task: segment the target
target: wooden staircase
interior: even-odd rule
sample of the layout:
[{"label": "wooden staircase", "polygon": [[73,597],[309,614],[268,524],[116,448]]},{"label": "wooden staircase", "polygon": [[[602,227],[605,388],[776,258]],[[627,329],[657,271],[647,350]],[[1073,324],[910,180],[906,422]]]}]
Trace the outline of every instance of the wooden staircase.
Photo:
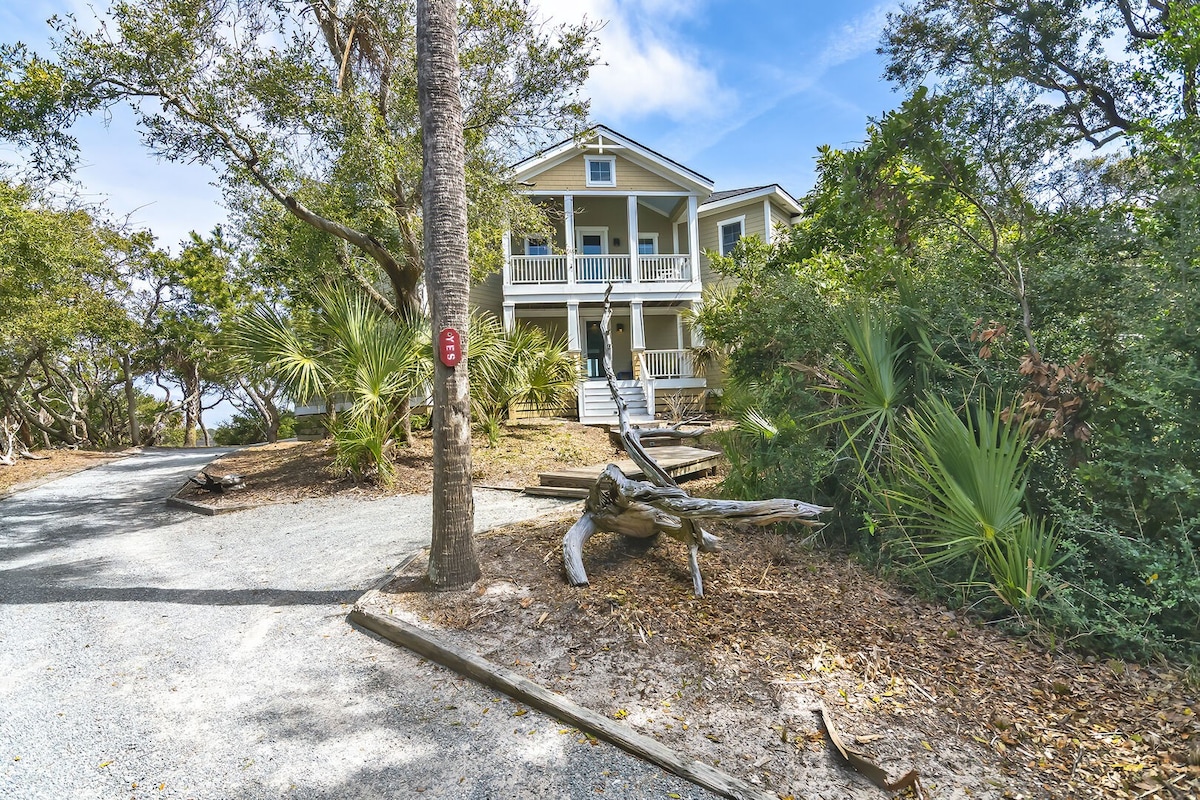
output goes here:
[{"label": "wooden staircase", "polygon": [[[674,479],[681,480],[712,473],[723,456],[721,452],[674,444],[650,448],[654,458]],[[606,464],[539,473],[539,485],[525,488],[524,492],[530,495],[575,498],[585,498]],[[630,478],[641,479],[646,476],[629,458],[613,462]]]}]

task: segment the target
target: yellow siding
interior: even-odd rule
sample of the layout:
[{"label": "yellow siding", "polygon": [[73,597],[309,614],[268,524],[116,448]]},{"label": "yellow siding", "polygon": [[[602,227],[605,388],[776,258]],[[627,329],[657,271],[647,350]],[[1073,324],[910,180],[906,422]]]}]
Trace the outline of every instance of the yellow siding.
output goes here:
[{"label": "yellow siding", "polygon": [[587,187],[585,168],[585,155],[582,153],[544,171],[528,177],[538,191],[594,190],[599,191],[610,190],[616,192],[643,191],[686,191],[686,188],[618,155],[615,162],[616,180],[616,187]]},{"label": "yellow siding", "polygon": [[677,337],[678,333],[676,315],[644,314],[644,330],[646,349],[651,350],[669,350],[678,348]]},{"label": "yellow siding", "polygon": [[470,289],[470,303],[472,308],[483,310],[491,313],[498,319],[502,319],[503,293],[502,274],[494,273]]},{"label": "yellow siding", "polygon": [[[724,221],[745,215],[744,236],[757,236],[764,240],[765,229],[762,197],[738,204],[707,212],[699,219],[700,251],[719,251],[719,224]],[[718,284],[731,285],[733,281],[720,275],[712,270],[706,257],[701,255],[701,277],[705,287]]]},{"label": "yellow siding", "polygon": [[707,393],[704,388],[682,388],[678,389],[662,389],[655,392],[655,413],[669,418],[675,416],[674,412],[681,412],[681,417],[686,418],[694,414],[704,412]]},{"label": "yellow siding", "polygon": [[[608,252],[614,254],[629,253],[627,230],[628,226],[627,203],[626,198],[590,197],[577,197],[574,202],[575,215],[574,222],[576,229],[583,228],[603,227],[608,229],[608,239],[607,244]],[[613,245],[613,238],[620,239],[620,245]]]}]

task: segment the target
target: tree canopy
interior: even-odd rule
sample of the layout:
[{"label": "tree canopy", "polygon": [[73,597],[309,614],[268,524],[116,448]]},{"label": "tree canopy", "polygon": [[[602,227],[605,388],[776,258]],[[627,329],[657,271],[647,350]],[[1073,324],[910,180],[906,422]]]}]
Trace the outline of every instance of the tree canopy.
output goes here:
[{"label": "tree canopy", "polygon": [[[149,150],[170,160],[205,162],[215,170],[233,209],[254,209],[267,196],[296,220],[350,246],[363,260],[334,248],[335,264],[384,305],[416,310],[421,273],[422,132],[418,115],[414,3],[410,0],[388,0],[231,3],[220,0],[124,0],[98,17],[95,30],[69,17],[54,20],[53,56],[36,55],[19,43],[0,46],[0,133],[20,143],[41,176],[69,175],[77,150],[69,128],[81,115],[100,113],[116,104],[130,105]],[[502,170],[516,152],[549,133],[574,132],[586,118],[587,105],[578,92],[596,56],[591,24],[546,26],[522,0],[469,0],[458,9],[471,230],[477,271],[495,267],[500,233],[510,224],[538,225],[536,209],[506,188]],[[376,291],[376,273],[391,287],[391,300]]]}]

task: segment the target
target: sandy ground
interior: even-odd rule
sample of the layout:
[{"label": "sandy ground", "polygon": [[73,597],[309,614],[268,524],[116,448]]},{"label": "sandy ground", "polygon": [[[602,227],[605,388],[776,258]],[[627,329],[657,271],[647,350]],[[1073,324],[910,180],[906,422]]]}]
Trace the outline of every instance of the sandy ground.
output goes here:
[{"label": "sandy ground", "polygon": [[[207,518],[166,509],[162,499],[212,456],[212,451],[162,450],[108,464],[0,501],[0,795],[7,800],[146,798],[474,798],[709,797],[694,787],[603,744],[594,745],[553,722],[345,624],[348,605],[429,536],[429,497],[312,500]],[[481,527],[507,523],[555,506],[557,501],[522,502],[510,493],[480,493],[476,500]]]}]

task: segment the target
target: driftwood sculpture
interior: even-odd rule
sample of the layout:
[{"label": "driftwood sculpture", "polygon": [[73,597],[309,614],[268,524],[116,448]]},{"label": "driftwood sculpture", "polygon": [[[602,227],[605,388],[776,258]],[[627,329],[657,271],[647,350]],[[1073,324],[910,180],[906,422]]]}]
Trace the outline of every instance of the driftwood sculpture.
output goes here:
[{"label": "driftwood sculpture", "polygon": [[204,480],[202,481],[193,476],[187,480],[194,484],[204,491],[215,493],[223,493],[230,490],[245,489],[244,479],[241,475],[229,474],[219,477],[214,477],[205,471],[201,471]]},{"label": "driftwood sculpture", "polygon": [[703,581],[699,566],[699,552],[714,552],[721,540],[702,528],[699,520],[710,519],[740,521],[762,526],[778,522],[795,522],[810,526],[819,526],[813,518],[831,509],[790,499],[776,499],[760,501],[726,501],[690,497],[655,460],[641,443],[641,437],[672,435],[676,431],[670,428],[639,431],[630,424],[627,407],[618,390],[612,364],[610,285],[601,322],[604,344],[603,364],[609,388],[618,410],[621,440],[630,458],[644,473],[649,481],[630,480],[614,463],[607,465],[591,489],[582,516],[565,534],[563,542],[564,564],[569,584],[586,587],[588,581],[582,558],[583,545],[595,532],[604,531],[642,539],[653,538],[662,533],[687,545],[695,597],[703,597]]}]

